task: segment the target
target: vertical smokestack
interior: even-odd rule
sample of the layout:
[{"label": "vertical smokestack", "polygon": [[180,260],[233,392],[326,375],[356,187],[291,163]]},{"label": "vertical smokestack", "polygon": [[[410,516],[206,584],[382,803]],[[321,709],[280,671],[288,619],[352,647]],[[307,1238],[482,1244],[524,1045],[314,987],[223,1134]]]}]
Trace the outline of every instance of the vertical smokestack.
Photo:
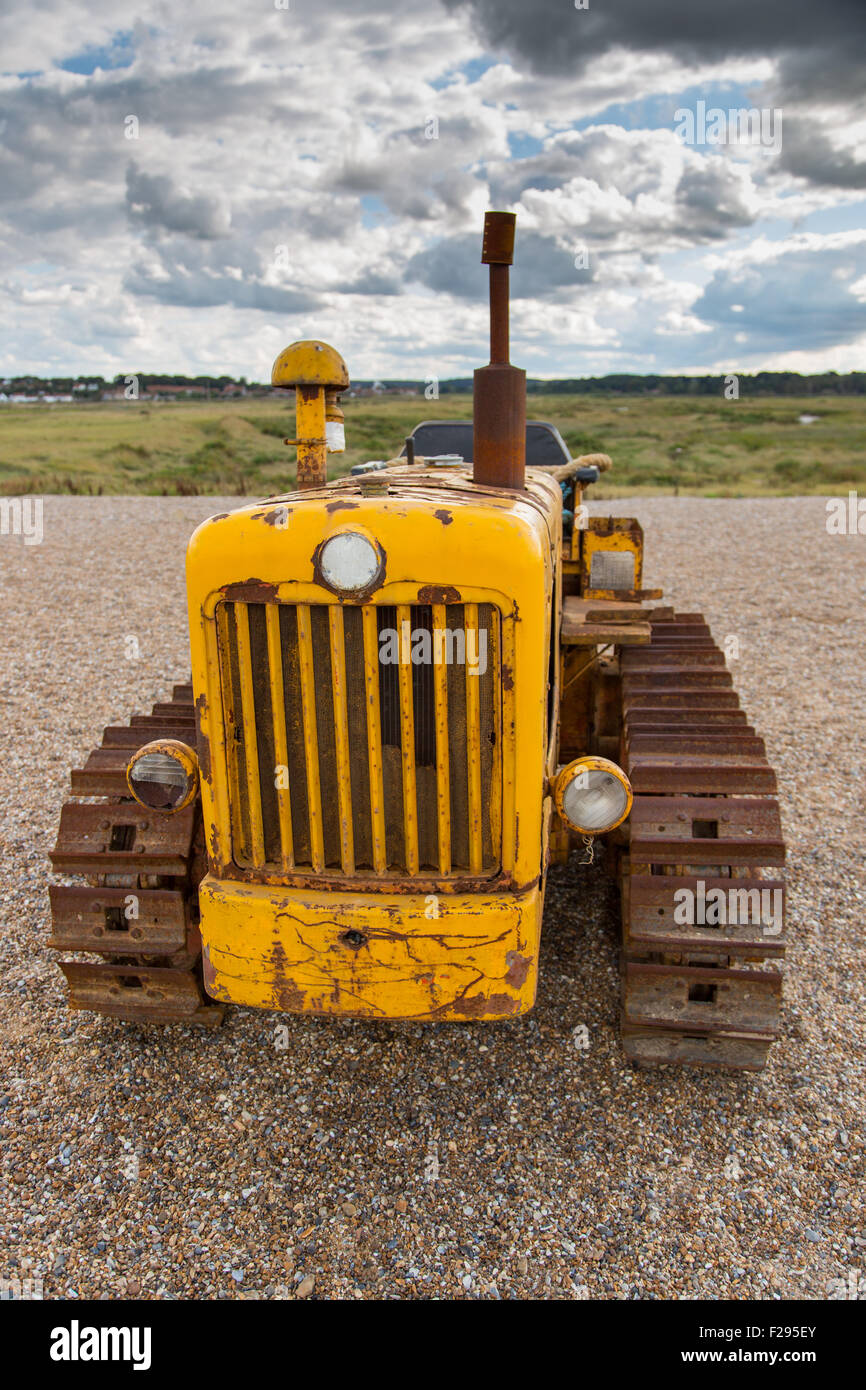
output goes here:
[{"label": "vertical smokestack", "polygon": [[509,364],[509,268],[513,261],[516,215],[503,212],[486,212],[481,262],[490,266],[490,364],[474,372],[474,440],[473,479],[481,485],[523,490],[525,484],[525,447],[526,427],[525,372]]}]

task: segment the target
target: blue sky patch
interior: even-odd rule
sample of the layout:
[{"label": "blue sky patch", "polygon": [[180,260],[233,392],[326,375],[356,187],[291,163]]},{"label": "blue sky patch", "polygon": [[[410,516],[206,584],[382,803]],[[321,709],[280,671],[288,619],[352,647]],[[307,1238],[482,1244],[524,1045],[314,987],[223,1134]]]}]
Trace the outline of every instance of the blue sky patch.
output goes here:
[{"label": "blue sky patch", "polygon": [[131,31],[118,31],[107,45],[87,47],[79,53],[57,64],[62,70],[82,75],[92,75],[98,68],[105,71],[130,67],[135,58]]}]

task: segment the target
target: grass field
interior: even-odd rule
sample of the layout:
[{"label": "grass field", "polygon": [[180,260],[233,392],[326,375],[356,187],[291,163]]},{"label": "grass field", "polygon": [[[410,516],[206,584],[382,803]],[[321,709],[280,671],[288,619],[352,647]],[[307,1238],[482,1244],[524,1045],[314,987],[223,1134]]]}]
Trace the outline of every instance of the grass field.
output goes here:
[{"label": "grass field", "polygon": [[[552,395],[529,397],[529,416],[557,424],[573,453],[609,452],[615,465],[593,495],[672,493],[715,496],[833,494],[866,487],[866,397],[749,397],[734,401],[711,398]],[[267,495],[291,486],[294,476],[294,450],[281,442],[295,431],[290,396],[284,404],[272,399],[0,407],[0,492],[6,494],[67,493]],[[448,395],[435,402],[403,397],[346,401],[347,453],[328,459],[332,477],[344,472],[356,462],[393,456],[414,425],[424,418],[469,418],[472,397]],[[802,413],[819,417],[811,424],[798,423]]]}]

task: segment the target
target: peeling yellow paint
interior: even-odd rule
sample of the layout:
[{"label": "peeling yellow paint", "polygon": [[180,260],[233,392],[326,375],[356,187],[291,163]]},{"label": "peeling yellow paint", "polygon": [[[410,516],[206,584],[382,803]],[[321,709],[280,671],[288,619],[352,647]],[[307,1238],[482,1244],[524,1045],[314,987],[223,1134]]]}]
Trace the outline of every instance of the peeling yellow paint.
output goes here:
[{"label": "peeling yellow paint", "polygon": [[316,893],[226,882],[207,875],[200,888],[201,930],[206,943],[205,982],[209,994],[217,1000],[267,1009],[364,1017],[438,1020],[499,1019],[527,1012],[535,1000],[542,897],[537,887],[524,894],[464,894],[440,899],[432,917],[425,897],[382,893]]}]

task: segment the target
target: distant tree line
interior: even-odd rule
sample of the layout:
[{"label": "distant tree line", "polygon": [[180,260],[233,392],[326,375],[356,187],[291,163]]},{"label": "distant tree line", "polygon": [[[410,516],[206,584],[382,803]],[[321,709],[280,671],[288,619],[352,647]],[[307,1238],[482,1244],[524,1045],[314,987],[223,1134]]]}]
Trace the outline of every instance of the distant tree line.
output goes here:
[{"label": "distant tree line", "polygon": [[[554,380],[527,379],[527,394],[655,394],[697,396],[721,396],[731,375],[692,376],[651,374],[610,374],[598,377],[558,379]],[[740,395],[776,395],[805,396],[822,394],[849,395],[866,394],[866,372],[804,374],[787,371],[737,375]],[[439,382],[440,394],[472,391],[472,380],[468,378]]]},{"label": "distant tree line", "polygon": [[[616,373],[598,377],[567,378],[550,380],[527,379],[528,394],[662,394],[692,396],[721,396],[730,377],[721,374],[700,376]],[[128,375],[136,375],[141,392],[165,386],[219,392],[229,386],[245,387],[251,390],[267,390],[267,384],[250,382],[244,377],[141,373],[116,374],[110,381],[98,375],[89,375],[45,378],[31,375],[6,378],[2,383],[2,390],[9,393],[75,394],[82,397],[125,385]],[[740,395],[866,395],[866,372],[802,374],[790,371],[737,374]],[[472,378],[441,380],[438,385],[440,395],[472,392]],[[382,379],[380,384],[387,389],[414,388],[423,393],[425,381]],[[372,379],[352,381],[355,387],[370,387],[374,383]]]},{"label": "distant tree line", "polygon": [[131,376],[136,376],[141,391],[170,385],[195,390],[209,390],[219,391],[228,386],[245,386],[249,384],[244,376],[236,379],[228,375],[190,377],[178,374],[122,373],[109,380],[100,375],[87,374],[74,376],[45,378],[31,375],[10,377],[3,380],[2,387],[5,391],[19,393],[40,391],[50,394],[97,394],[105,390],[123,388]]}]

